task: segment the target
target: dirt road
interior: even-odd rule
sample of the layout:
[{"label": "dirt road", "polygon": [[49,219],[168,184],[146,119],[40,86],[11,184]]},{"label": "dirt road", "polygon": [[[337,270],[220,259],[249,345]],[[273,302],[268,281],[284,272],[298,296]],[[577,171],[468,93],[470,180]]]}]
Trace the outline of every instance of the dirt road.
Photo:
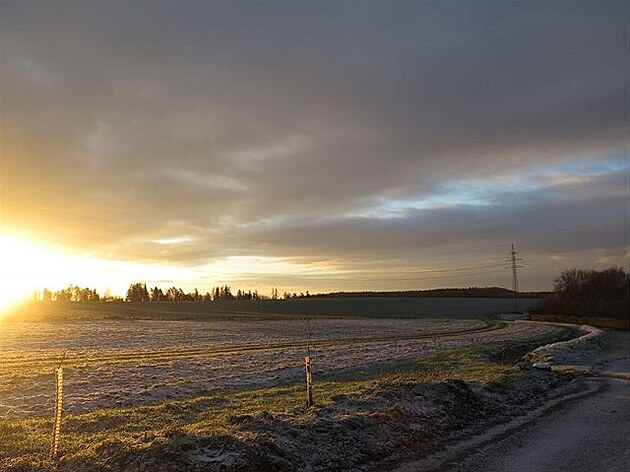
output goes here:
[{"label": "dirt road", "polygon": [[630,333],[609,332],[607,336],[609,344],[603,356],[596,359],[590,359],[594,374],[588,381],[595,393],[579,399],[567,401],[540,417],[490,443],[452,461],[440,470],[455,472],[504,472],[534,472],[551,471],[558,472],[623,471],[630,470]]},{"label": "dirt road", "polygon": [[576,472],[599,471],[630,471],[630,359],[626,358],[610,363],[602,370],[601,375],[593,378],[593,382],[603,382],[603,387],[594,394],[564,405],[505,438],[480,449],[445,469],[454,472],[471,471],[497,472],[564,471]]},{"label": "dirt road", "polygon": [[447,444],[445,448],[425,458],[401,465],[395,472],[539,472],[552,471],[557,472],[623,471],[630,470],[630,333],[607,329],[599,342],[603,348],[582,350],[572,347],[561,356],[565,364],[554,364],[554,371],[584,373],[572,386],[558,396],[540,402],[538,407],[505,423],[499,423],[466,439]]}]

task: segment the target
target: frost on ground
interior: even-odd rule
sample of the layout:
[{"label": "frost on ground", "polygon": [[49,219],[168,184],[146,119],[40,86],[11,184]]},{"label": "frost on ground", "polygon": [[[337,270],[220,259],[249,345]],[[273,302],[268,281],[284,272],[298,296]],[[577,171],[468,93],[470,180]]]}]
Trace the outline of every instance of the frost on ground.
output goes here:
[{"label": "frost on ground", "polygon": [[[111,335],[106,336],[101,324],[92,332],[89,325],[58,325],[74,343],[66,361],[66,400],[60,461],[49,460],[51,421],[38,416],[50,407],[46,399],[53,389],[41,385],[53,379],[50,370],[55,364],[55,349],[48,344],[57,326],[49,325],[44,336],[28,338],[35,325],[15,325],[1,342],[12,355],[1,363],[3,405],[14,405],[0,420],[0,470],[11,472],[130,471],[369,471],[392,470],[409,460],[434,452],[441,445],[527,410],[532,402],[540,402],[559,385],[564,385],[563,374],[537,371],[515,361],[520,349],[532,349],[547,339],[564,337],[567,333],[549,325],[534,323],[490,323],[472,320],[441,321],[421,320],[316,320],[316,332],[326,333],[313,339],[313,356],[316,361],[316,406],[305,407],[303,387],[293,381],[303,377],[304,327],[301,321],[215,322],[140,322],[131,329],[129,322],[107,321]],[[138,391],[153,391],[156,396],[142,397]],[[133,349],[120,348],[125,342]]]},{"label": "frost on ground", "polygon": [[[49,415],[53,408],[54,370],[63,351],[67,350],[64,366],[64,410],[76,414],[103,408],[159,403],[165,400],[188,398],[211,393],[281,385],[297,380],[302,376],[302,362],[305,351],[305,326],[301,320],[211,321],[193,321],[99,320],[101,321],[6,323],[0,333],[0,418]],[[376,362],[403,358],[491,342],[531,339],[551,332],[553,328],[542,324],[510,323],[496,327],[479,320],[431,320],[323,319],[314,321],[313,355],[315,376],[340,370],[368,368]]]},{"label": "frost on ground", "polygon": [[[309,409],[301,407],[282,412],[259,411],[249,414],[232,414],[227,417],[227,429],[217,431],[214,422],[177,426],[154,432],[129,435],[116,435],[94,441],[87,449],[65,453],[58,465],[42,463],[36,466],[36,455],[16,457],[3,462],[7,471],[29,470],[56,471],[158,471],[307,471],[311,472],[392,470],[410,458],[417,458],[434,451],[438,445],[484,427],[499,419],[523,413],[532,399],[543,400],[547,391],[560,383],[557,376],[532,370],[527,377],[510,386],[471,384],[459,380],[425,381],[402,376],[374,382],[358,394],[336,396],[330,404]],[[198,412],[189,406],[187,413],[193,415]]]},{"label": "frost on ground", "polygon": [[587,358],[591,357],[596,352],[600,351],[604,341],[604,332],[598,328],[586,325],[580,326],[581,335],[573,339],[557,342],[539,347],[527,355],[527,360],[532,363],[536,363],[541,362],[553,364],[580,364]]}]

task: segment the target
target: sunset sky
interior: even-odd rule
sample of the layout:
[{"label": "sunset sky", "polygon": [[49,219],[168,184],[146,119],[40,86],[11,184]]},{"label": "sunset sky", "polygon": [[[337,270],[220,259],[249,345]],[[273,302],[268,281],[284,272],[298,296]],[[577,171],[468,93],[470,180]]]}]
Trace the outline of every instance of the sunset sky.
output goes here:
[{"label": "sunset sky", "polygon": [[511,286],[511,273],[502,267],[512,242],[526,262],[520,276],[523,290],[550,290],[554,276],[565,267],[628,267],[630,211],[628,1],[433,2],[248,2],[16,1],[0,1],[0,110],[0,245],[2,288],[25,292],[37,287],[59,288],[71,283],[122,293],[130,282],[204,290],[218,284],[279,291],[387,290],[479,285]]}]

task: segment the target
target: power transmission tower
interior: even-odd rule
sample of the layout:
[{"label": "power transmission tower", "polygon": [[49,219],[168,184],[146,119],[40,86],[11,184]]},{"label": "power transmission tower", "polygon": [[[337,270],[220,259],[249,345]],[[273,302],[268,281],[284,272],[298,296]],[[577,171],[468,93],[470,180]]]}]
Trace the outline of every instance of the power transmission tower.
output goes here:
[{"label": "power transmission tower", "polygon": [[513,286],[513,290],[515,293],[514,306],[514,310],[517,314],[520,310],[520,302],[519,291],[520,293],[517,271],[517,269],[523,267],[523,259],[519,257],[517,252],[515,250],[513,242],[511,246],[510,258],[506,260],[506,263],[509,263],[509,267],[512,271]]}]

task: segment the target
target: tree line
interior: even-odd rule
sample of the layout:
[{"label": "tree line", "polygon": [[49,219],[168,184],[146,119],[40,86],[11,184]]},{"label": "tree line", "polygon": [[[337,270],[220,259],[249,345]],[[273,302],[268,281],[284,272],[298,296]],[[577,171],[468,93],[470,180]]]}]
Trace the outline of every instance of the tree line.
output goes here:
[{"label": "tree line", "polygon": [[630,275],[621,268],[615,267],[600,271],[571,268],[565,270],[554,280],[554,291],[540,303],[536,311],[541,314],[601,317],[609,317],[623,319],[628,319],[630,307]]},{"label": "tree line", "polygon": [[58,291],[52,291],[45,288],[42,291],[41,296],[41,300],[48,302],[54,301],[61,302],[98,302],[104,300],[95,289],[83,288],[75,285],[71,285],[68,287]]},{"label": "tree line", "polygon": [[[137,282],[130,285],[124,297],[112,295],[108,292],[101,296],[96,290],[72,285],[62,290],[52,291],[44,288],[42,294],[36,296],[37,300],[67,302],[111,302],[115,301],[148,302],[168,301],[173,302],[187,301],[200,302],[210,302],[224,300],[269,300],[313,298],[381,298],[402,297],[406,298],[445,297],[474,298],[478,297],[493,298],[508,298],[515,297],[516,293],[511,290],[499,287],[477,287],[398,291],[333,292],[327,293],[311,294],[308,290],[304,292],[285,292],[281,294],[277,288],[272,288],[270,296],[262,294],[257,290],[237,290],[235,293],[229,285],[216,286],[202,294],[197,288],[188,293],[178,287],[171,287],[164,290],[158,287],[148,288],[145,283]],[[520,298],[541,298],[549,294],[549,292],[519,292]]]},{"label": "tree line", "polygon": [[515,292],[509,289],[500,287],[468,287],[466,288],[447,288],[420,290],[388,291],[367,291],[345,292],[333,292],[310,295],[314,298],[513,298],[517,296],[521,298],[542,298],[551,292]]},{"label": "tree line", "polygon": [[148,289],[145,283],[135,283],[130,285],[126,295],[125,300],[131,302],[158,302],[162,301],[179,302],[187,301],[198,302],[210,302],[222,300],[256,300],[269,299],[270,297],[261,294],[256,290],[243,290],[239,289],[234,293],[229,285],[225,285],[213,288],[202,295],[196,287],[192,292],[186,293],[181,288],[175,287],[171,287],[164,291],[161,288],[155,287]]},{"label": "tree line", "polygon": [[277,288],[272,288],[270,296],[262,294],[256,289],[250,290],[237,289],[234,293],[232,288],[228,285],[217,286],[202,294],[197,288],[190,292],[186,292],[181,288],[173,286],[165,290],[158,287],[147,287],[146,283],[138,282],[130,284],[124,297],[112,295],[108,291],[102,296],[94,289],[80,287],[75,285],[71,285],[65,289],[54,291],[44,288],[41,293],[36,293],[35,298],[46,302],[141,302],[211,302],[227,300],[273,300],[311,297],[309,292],[294,293],[284,292],[281,298]]}]

